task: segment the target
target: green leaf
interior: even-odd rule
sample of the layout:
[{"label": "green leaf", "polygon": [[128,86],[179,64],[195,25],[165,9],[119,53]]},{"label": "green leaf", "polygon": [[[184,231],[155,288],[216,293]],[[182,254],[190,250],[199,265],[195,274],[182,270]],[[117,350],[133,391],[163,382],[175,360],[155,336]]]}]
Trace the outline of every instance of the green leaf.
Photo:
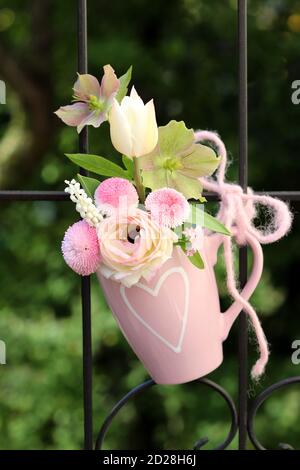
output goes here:
[{"label": "green leaf", "polygon": [[198,226],[196,225],[204,226],[204,205],[202,204],[194,204],[190,203],[190,214],[187,222],[193,225]]},{"label": "green leaf", "polygon": [[190,256],[188,256],[188,258],[193,265],[200,269],[203,269],[204,267],[204,262],[199,252],[196,252],[194,255]]},{"label": "green leaf", "polygon": [[92,172],[99,175],[111,177],[119,177],[127,179],[131,179],[127,171],[122,168],[114,163],[100,156],[87,154],[82,154],[66,154],[67,157],[74,163],[84,169]]},{"label": "green leaf", "polygon": [[94,198],[94,194],[96,190],[100,183],[101,182],[93,178],[88,177],[78,174],[77,176],[80,183],[83,188],[89,197]]},{"label": "green leaf", "polygon": [[123,165],[124,165],[131,179],[135,178],[134,177],[134,165],[133,160],[125,155],[123,155],[122,158]]},{"label": "green leaf", "polygon": [[203,226],[207,228],[212,231],[217,232],[228,236],[232,236],[230,232],[220,221],[208,213],[203,210],[203,205],[195,204],[190,204],[191,212],[188,221],[190,223],[193,225],[198,225]]},{"label": "green leaf", "polygon": [[126,95],[128,90],[128,86],[132,76],[132,66],[131,66],[124,75],[123,75],[119,78],[120,82],[120,86],[116,95],[116,98],[118,102],[121,102],[122,100]]},{"label": "green leaf", "polygon": [[226,228],[224,224],[223,224],[217,219],[206,212],[204,212],[204,227],[208,228],[210,230],[229,236],[231,236],[231,232]]},{"label": "green leaf", "polygon": [[180,239],[175,243],[174,244],[175,246],[179,246],[180,247],[185,251],[186,251],[186,247],[187,241],[188,240]]}]

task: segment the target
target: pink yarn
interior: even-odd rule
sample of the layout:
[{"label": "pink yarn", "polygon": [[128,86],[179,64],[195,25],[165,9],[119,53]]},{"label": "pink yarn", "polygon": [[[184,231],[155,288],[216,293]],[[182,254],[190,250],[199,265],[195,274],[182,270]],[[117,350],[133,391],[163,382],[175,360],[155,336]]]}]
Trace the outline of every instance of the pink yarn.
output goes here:
[{"label": "pink yarn", "polygon": [[182,194],[174,189],[170,188],[163,188],[152,192],[147,197],[145,203],[146,210],[149,210],[153,219],[159,226],[176,227],[180,225],[188,218],[190,209],[188,202]]},{"label": "pink yarn", "polygon": [[[251,188],[247,188],[247,193],[243,193],[242,188],[238,185],[225,183],[225,179],[227,160],[227,152],[224,144],[216,133],[209,131],[197,131],[195,134],[195,141],[209,141],[214,143],[218,148],[221,161],[215,180],[211,178],[200,178],[202,184],[205,189],[219,194],[221,199],[220,208],[218,215],[218,219],[224,223],[231,232],[239,245],[244,245],[247,241],[247,234],[254,237],[257,241],[263,244],[267,244],[275,242],[287,234],[291,227],[292,221],[292,216],[286,204],[280,200],[271,197],[267,195],[260,195],[254,194]],[[256,313],[250,303],[243,298],[237,288],[236,284],[232,248],[232,238],[224,235],[223,240],[225,261],[227,273],[227,284],[228,290],[234,299],[243,305],[243,309],[250,317],[257,339],[260,352],[260,356],[252,369],[252,377],[256,379],[263,374],[266,365],[268,361],[269,353],[267,341]],[[252,221],[256,215],[255,204],[260,204],[265,206],[273,214],[273,221],[265,231],[258,230],[252,223]]]},{"label": "pink yarn", "polygon": [[95,228],[90,226],[86,221],[82,220],[70,226],[65,233],[61,248],[62,249],[62,253],[66,263],[77,273],[84,276],[90,275],[96,271],[100,262],[100,254],[98,240],[96,230]]},{"label": "pink yarn", "polygon": [[104,212],[110,215],[117,209],[121,207],[128,208],[133,207],[137,207],[138,203],[138,195],[136,190],[134,186],[128,180],[121,178],[117,177],[113,177],[105,180],[99,185],[95,192],[95,201],[97,206]]}]

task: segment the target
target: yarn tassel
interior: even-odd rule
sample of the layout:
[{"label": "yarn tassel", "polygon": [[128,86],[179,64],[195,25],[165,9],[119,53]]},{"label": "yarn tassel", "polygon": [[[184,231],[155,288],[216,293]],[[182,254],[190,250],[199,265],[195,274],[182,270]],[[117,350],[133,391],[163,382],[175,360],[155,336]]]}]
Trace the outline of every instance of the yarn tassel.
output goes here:
[{"label": "yarn tassel", "polygon": [[[247,244],[247,235],[254,237],[260,244],[267,244],[275,242],[287,234],[291,227],[292,221],[292,215],[287,205],[281,200],[265,195],[256,195],[250,187],[245,194],[239,185],[226,183],[225,181],[227,161],[227,152],[224,143],[216,133],[209,131],[197,131],[195,134],[195,141],[208,141],[213,143],[217,146],[221,161],[216,175],[216,179],[200,178],[203,187],[207,190],[217,193],[221,199],[220,208],[217,216],[226,226],[232,233],[238,246]],[[264,372],[269,356],[269,350],[266,338],[256,312],[249,301],[245,300],[242,296],[237,287],[234,268],[232,244],[232,237],[223,236],[224,255],[227,275],[227,287],[231,296],[243,306],[243,310],[248,314],[256,336],[260,355],[253,367],[251,374],[254,379],[258,379]],[[272,223],[263,231],[256,229],[252,223],[256,215],[255,203],[265,206],[272,215]]]}]

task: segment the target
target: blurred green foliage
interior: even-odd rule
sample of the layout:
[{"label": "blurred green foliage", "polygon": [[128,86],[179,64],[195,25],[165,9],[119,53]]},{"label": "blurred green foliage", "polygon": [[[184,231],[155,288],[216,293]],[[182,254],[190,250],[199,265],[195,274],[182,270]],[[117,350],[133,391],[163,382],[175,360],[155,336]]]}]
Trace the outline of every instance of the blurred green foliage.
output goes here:
[{"label": "blurred green foliage", "polygon": [[[0,448],[5,449],[76,449],[83,445],[80,286],[80,279],[64,265],[60,252],[60,244],[64,231],[77,217],[69,202],[12,203],[1,203],[0,248],[0,337],[7,345],[7,364],[0,366]],[[233,157],[228,177],[237,178],[238,130],[237,45],[236,0],[175,0],[171,3],[158,0],[99,1],[89,0],[89,68],[91,73],[101,77],[101,65],[111,62],[120,76],[133,63],[135,86],[145,99],[154,97],[159,123],[163,125],[171,119],[184,119],[187,125],[196,128],[218,129]],[[300,78],[300,0],[249,0],[249,184],[257,190],[299,190],[300,160],[298,154],[300,107],[291,103],[291,82]],[[0,0],[0,43],[8,57],[30,72],[28,77],[38,76],[37,82],[42,91],[49,90],[49,106],[39,104],[53,129],[46,147],[34,161],[20,158],[14,171],[9,174],[9,188],[28,189],[63,190],[63,179],[73,177],[74,167],[62,154],[76,152],[78,139],[75,131],[52,119],[52,113],[58,106],[69,102],[76,73],[76,3],[53,0]],[[202,386],[192,383],[180,386],[155,387],[128,404],[116,419],[107,436],[106,448],[190,448],[201,436],[210,438],[206,448],[211,448],[224,439],[229,429],[229,412],[219,396]],[[291,364],[291,342],[300,337],[299,306],[299,225],[296,204],[294,232],[277,245],[265,248],[265,271],[263,279],[253,298],[272,346],[272,353],[266,376],[259,385],[250,383],[250,398],[275,381],[299,373],[299,367]],[[108,411],[122,395],[148,376],[119,331],[94,279],[93,288],[94,415],[95,435]],[[257,432],[264,445],[275,448],[280,441],[300,446],[297,426],[300,415],[299,389],[295,386],[275,394],[261,409],[256,421]],[[13,80],[7,80],[7,105],[0,105],[0,172],[13,147],[26,144],[33,134],[32,117],[22,99],[22,90]],[[237,349],[236,325],[224,347],[225,363],[210,376],[237,398]],[[108,128],[104,124],[99,131],[90,130],[91,151],[116,159],[116,155],[108,139]],[[46,65],[51,72],[40,76],[36,72],[42,57],[33,53],[42,36],[34,35],[33,17],[42,31],[50,32]],[[224,285],[224,269],[220,260],[218,271],[223,308],[229,304]],[[35,5],[50,7],[50,14],[45,18],[36,15]],[[249,363],[255,360],[255,346],[251,342]],[[6,74],[0,67],[0,79]]]}]

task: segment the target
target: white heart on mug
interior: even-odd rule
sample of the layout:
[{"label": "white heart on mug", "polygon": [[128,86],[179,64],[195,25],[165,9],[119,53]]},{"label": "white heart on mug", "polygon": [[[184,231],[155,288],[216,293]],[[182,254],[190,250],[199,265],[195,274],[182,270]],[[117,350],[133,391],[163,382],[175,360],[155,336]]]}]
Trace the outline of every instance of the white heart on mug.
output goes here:
[{"label": "white heart on mug", "polygon": [[151,288],[141,283],[137,283],[134,287],[143,290],[152,296],[157,297],[163,284],[172,274],[176,273],[180,274],[185,287],[184,308],[183,314],[181,316],[181,326],[177,342],[175,345],[163,336],[144,319],[142,315],[138,312],[136,310],[130,302],[126,293],[127,288],[123,285],[120,286],[120,292],[121,296],[129,310],[141,324],[157,338],[161,341],[175,353],[180,353],[181,351],[188,318],[189,304],[189,281],[185,270],[181,267],[175,267],[166,271],[159,279],[154,288]]}]

